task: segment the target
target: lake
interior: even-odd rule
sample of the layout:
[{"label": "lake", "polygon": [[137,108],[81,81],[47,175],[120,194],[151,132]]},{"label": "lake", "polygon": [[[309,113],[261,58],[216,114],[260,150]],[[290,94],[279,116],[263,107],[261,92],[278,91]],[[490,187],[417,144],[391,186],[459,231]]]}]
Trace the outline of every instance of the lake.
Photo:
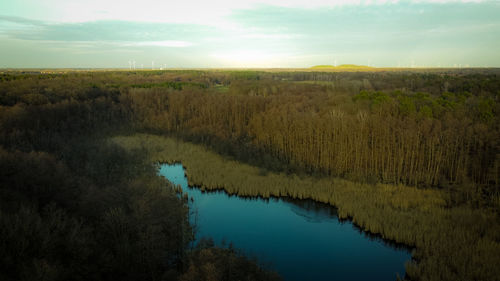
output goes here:
[{"label": "lake", "polygon": [[408,249],[396,246],[361,231],[349,221],[339,221],[334,207],[308,200],[291,200],[286,198],[274,199],[252,199],[230,196],[224,192],[202,192],[199,188],[188,187],[182,164],[162,164],[159,173],[176,185],[181,185],[184,192],[194,200],[189,202],[191,211],[190,222],[196,225],[196,238],[212,237],[219,246],[224,241],[232,244],[248,255],[256,257],[269,268],[275,270],[288,281],[309,280],[396,280],[396,274],[403,277],[405,272],[404,263],[412,258]]}]

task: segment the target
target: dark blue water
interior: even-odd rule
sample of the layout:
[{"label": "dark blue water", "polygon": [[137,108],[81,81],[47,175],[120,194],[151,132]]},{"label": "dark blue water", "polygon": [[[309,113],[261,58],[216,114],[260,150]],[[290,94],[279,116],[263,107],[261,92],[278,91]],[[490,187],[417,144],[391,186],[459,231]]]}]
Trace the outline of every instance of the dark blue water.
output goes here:
[{"label": "dark blue water", "polygon": [[406,249],[398,249],[379,239],[364,234],[349,222],[339,222],[335,208],[322,204],[304,200],[269,199],[246,199],[234,196],[229,196],[223,192],[203,192],[196,188],[188,187],[183,168],[181,164],[169,165],[161,165],[160,174],[175,184],[181,185],[184,191],[195,200],[189,205],[194,213],[190,220],[197,225],[196,238],[211,236],[216,243],[229,242],[246,253],[255,256],[289,281],[302,280],[395,280],[397,275],[404,276],[404,263],[412,257]]}]

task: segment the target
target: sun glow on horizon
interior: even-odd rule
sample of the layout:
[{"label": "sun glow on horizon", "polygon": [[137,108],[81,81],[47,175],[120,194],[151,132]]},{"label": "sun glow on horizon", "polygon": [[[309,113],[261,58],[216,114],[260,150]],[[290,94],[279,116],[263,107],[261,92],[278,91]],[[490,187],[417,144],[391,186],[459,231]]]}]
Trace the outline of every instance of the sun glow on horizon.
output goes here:
[{"label": "sun glow on horizon", "polygon": [[148,65],[152,61],[161,61],[172,67],[308,67],[321,64],[334,64],[335,59],[354,64],[377,66],[449,66],[460,65],[483,66],[500,66],[500,57],[496,51],[500,41],[500,1],[496,0],[246,0],[239,1],[225,0],[204,1],[188,0],[180,2],[145,0],[140,2],[109,0],[66,1],[60,0],[18,0],[0,2],[0,67],[127,67],[131,59]]},{"label": "sun glow on horizon", "polygon": [[221,62],[222,65],[226,67],[252,67],[263,68],[276,67],[276,63],[280,61],[286,54],[273,54],[269,52],[261,50],[244,49],[240,50],[236,50],[228,52],[220,53],[215,53],[210,56]]}]

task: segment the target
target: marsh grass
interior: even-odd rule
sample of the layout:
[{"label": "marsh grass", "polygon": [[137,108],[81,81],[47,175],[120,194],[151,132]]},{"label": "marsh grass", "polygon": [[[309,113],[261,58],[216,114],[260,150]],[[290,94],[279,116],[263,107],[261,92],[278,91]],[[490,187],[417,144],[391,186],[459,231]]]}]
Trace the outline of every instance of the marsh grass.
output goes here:
[{"label": "marsh grass", "polygon": [[298,199],[310,199],[337,207],[339,219],[352,219],[353,223],[365,231],[379,235],[383,238],[415,248],[412,254],[412,260],[406,263],[406,278],[412,280],[500,280],[500,226],[498,214],[492,210],[465,205],[453,207],[447,205],[448,194],[443,190],[418,188],[399,185],[357,183],[337,178],[290,175],[281,173],[263,172],[261,168],[248,165],[221,156],[199,145],[183,142],[176,139],[153,135],[138,134],[134,135],[114,137],[112,141],[127,149],[142,149],[148,152],[151,161],[158,163],[170,163],[181,162],[185,167],[189,185],[198,186],[206,190],[224,189],[227,193],[242,196],[260,196],[265,198],[286,196]]}]

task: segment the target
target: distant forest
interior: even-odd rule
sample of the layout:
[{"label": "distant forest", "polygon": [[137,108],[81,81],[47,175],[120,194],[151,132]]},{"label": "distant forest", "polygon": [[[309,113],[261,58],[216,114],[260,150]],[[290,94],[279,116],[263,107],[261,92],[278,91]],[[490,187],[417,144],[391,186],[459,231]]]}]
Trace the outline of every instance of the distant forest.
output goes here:
[{"label": "distant forest", "polygon": [[[499,80],[493,75],[459,75],[376,73],[310,73],[248,73],[244,79],[235,79],[230,75],[218,77],[199,77],[207,80],[205,88],[187,84],[181,92],[162,87],[150,88],[131,88],[122,101],[129,103],[134,113],[136,126],[160,132],[174,133],[193,141],[207,144],[246,161],[255,161],[272,169],[285,169],[338,176],[356,180],[423,186],[445,187],[470,185],[481,186],[488,195],[495,191],[487,188],[498,185],[500,168],[498,108]],[[244,76],[244,72],[234,76]]]},{"label": "distant forest", "polygon": [[192,247],[193,232],[188,222],[188,206],[168,183],[157,176],[157,166],[147,162],[147,151],[127,151],[106,140],[111,136],[141,132],[168,136],[203,145],[222,155],[275,172],[323,177],[337,177],[368,184],[382,183],[443,190],[449,193],[448,207],[465,205],[500,213],[500,69],[464,69],[460,70],[366,71],[357,72],[188,70],[168,71],[63,71],[51,73],[7,71],[0,74],[0,280],[278,280],[278,275],[259,267],[258,262],[245,257],[235,249],[214,247],[209,241]]}]

